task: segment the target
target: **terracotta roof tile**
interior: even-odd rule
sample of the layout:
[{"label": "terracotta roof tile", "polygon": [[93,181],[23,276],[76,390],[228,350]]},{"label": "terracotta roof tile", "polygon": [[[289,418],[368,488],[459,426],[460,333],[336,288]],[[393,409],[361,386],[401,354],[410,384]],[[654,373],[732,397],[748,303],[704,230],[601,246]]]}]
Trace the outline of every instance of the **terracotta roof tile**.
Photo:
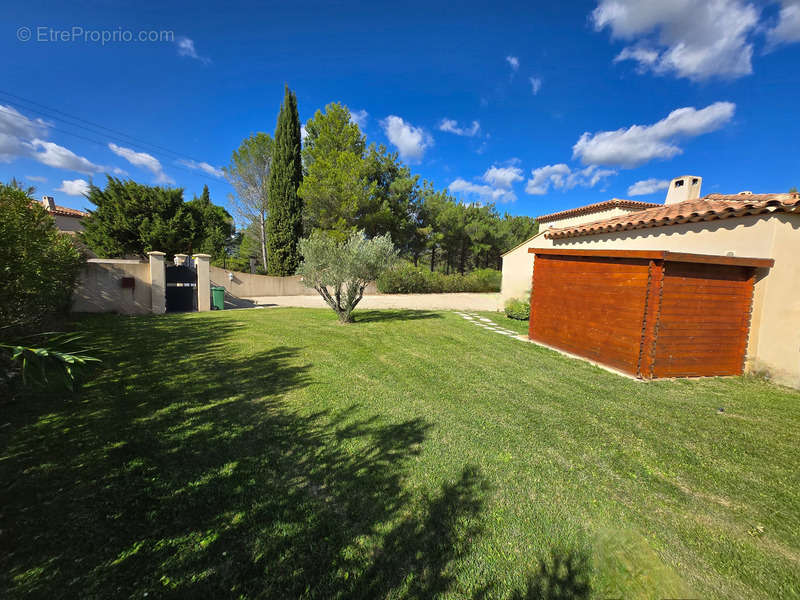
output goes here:
[{"label": "terracotta roof tile", "polygon": [[56,205],[54,210],[48,212],[51,214],[66,216],[83,218],[89,216],[89,213],[84,211]]},{"label": "terracotta roof tile", "polygon": [[773,212],[800,212],[800,193],[784,193],[782,194],[711,194],[701,198],[668,205],[658,205],[654,207],[620,216],[575,226],[548,230],[545,234],[547,238],[556,239],[655,227],[691,222],[705,221]]},{"label": "terracotta roof tile", "polygon": [[614,208],[629,208],[637,210],[645,209],[663,205],[640,201],[634,201],[625,199],[613,198],[613,199],[597,203],[566,210],[537,217],[536,220],[541,223],[579,215],[588,214]]}]

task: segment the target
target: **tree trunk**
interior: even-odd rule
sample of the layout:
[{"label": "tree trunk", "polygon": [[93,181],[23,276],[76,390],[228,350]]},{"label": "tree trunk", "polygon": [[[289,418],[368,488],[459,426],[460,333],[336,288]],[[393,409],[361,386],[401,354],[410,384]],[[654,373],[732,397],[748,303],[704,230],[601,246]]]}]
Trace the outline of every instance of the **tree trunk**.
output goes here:
[{"label": "tree trunk", "polygon": [[267,267],[266,240],[265,225],[263,215],[261,215],[259,221],[260,219],[260,240],[262,255],[262,261],[263,267],[266,273]]},{"label": "tree trunk", "polygon": [[431,247],[431,256],[430,267],[430,271],[433,272],[435,267],[436,249],[435,245]]}]

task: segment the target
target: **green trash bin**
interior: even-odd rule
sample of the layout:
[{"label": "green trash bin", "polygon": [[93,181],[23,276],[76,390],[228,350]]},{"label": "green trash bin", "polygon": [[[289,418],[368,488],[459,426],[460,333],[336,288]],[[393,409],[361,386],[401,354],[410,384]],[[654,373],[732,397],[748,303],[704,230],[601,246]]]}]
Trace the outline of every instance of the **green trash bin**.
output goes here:
[{"label": "green trash bin", "polygon": [[212,310],[224,310],[224,300],[225,288],[221,286],[211,286],[212,302]]}]

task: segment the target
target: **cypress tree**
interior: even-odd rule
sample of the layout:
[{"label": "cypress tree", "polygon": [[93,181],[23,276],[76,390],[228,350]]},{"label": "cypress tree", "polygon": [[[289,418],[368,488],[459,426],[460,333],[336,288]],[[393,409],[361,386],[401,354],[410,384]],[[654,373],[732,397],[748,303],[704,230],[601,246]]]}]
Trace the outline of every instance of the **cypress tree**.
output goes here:
[{"label": "cypress tree", "polygon": [[300,262],[298,243],[302,235],[302,221],[303,203],[297,192],[302,180],[300,124],[295,94],[286,86],[284,99],[278,117],[275,135],[270,176],[267,224],[267,270],[270,275],[282,276],[293,275]]}]

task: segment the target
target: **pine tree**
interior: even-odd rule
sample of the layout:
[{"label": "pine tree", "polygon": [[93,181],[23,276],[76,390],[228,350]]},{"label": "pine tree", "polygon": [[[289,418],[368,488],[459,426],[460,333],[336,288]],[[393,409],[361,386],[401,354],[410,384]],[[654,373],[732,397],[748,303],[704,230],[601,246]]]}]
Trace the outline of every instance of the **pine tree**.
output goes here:
[{"label": "pine tree", "polygon": [[267,220],[267,270],[270,275],[282,276],[293,275],[300,262],[298,243],[302,235],[302,223],[303,203],[298,194],[298,189],[302,181],[302,171],[300,125],[295,94],[286,85],[284,100],[279,113],[275,134],[272,165],[269,183],[269,210]]}]

